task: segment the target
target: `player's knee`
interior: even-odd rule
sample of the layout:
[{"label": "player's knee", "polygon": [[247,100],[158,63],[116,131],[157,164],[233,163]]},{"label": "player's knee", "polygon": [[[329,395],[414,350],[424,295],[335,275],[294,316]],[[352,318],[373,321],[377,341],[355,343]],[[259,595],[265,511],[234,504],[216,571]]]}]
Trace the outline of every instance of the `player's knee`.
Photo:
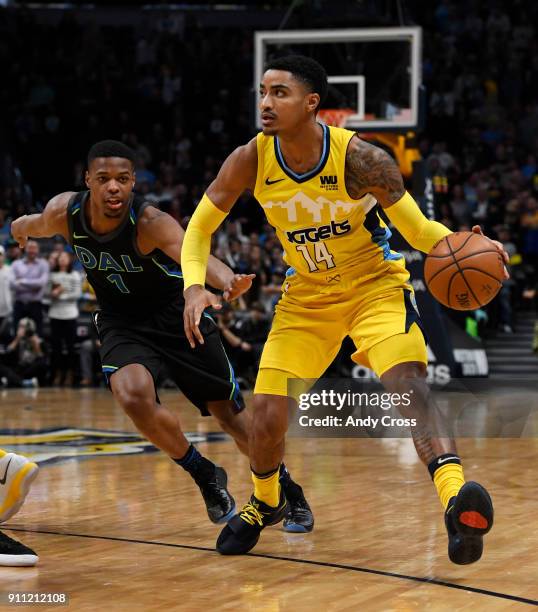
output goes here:
[{"label": "player's knee", "polygon": [[420,391],[425,388],[427,388],[426,379],[427,372],[425,364],[418,362],[407,362],[398,364],[387,371],[381,376],[381,381],[384,386],[389,392],[402,394],[411,390],[416,391]]},{"label": "player's knee", "polygon": [[285,437],[288,426],[288,401],[286,397],[274,396],[260,394],[254,396],[254,414],[250,428],[249,437],[255,445],[272,446],[278,443]]},{"label": "player's knee", "polygon": [[417,361],[399,364],[384,374],[381,378],[384,387],[391,393],[397,394],[403,397],[407,396],[411,400],[410,403],[399,403],[397,410],[404,417],[417,419],[419,423],[424,424],[425,420],[432,418],[431,410],[433,405],[430,401],[430,396],[431,392],[426,380],[426,370],[425,365]]},{"label": "player's knee", "polygon": [[281,424],[269,421],[258,420],[260,421],[255,421],[249,433],[249,442],[253,444],[256,447],[275,447],[284,438],[287,430],[287,423],[285,426]]},{"label": "player's knee", "polygon": [[137,421],[151,416],[151,409],[154,403],[155,394],[153,386],[146,381],[134,380],[128,380],[112,386],[114,396],[123,409],[133,420]]}]

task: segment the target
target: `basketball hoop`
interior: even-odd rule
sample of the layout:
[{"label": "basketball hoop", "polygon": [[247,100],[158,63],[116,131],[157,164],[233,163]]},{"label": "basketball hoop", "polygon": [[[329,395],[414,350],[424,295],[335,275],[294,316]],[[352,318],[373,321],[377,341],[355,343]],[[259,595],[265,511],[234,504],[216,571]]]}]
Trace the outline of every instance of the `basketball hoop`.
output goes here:
[{"label": "basketball hoop", "polygon": [[353,109],[346,108],[341,109],[320,109],[318,113],[318,117],[324,124],[339,127],[345,127],[348,117],[356,113]]}]

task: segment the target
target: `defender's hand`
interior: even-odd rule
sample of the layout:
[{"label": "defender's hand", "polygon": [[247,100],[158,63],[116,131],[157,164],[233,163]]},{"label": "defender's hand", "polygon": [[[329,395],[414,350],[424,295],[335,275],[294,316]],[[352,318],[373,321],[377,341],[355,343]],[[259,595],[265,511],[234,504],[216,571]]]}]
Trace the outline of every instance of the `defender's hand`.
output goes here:
[{"label": "defender's hand", "polygon": [[[504,249],[503,245],[499,241],[493,240],[488,238],[494,245],[502,257],[506,265],[509,262],[509,255]],[[478,224],[472,227],[473,232],[484,236],[481,228]],[[504,277],[507,281],[510,277],[505,264],[504,268]]]},{"label": "defender's hand", "polygon": [[254,274],[235,274],[233,277],[229,285],[224,288],[223,297],[225,300],[229,302],[237,298],[249,290],[256,275]]},{"label": "defender's hand", "polygon": [[208,291],[200,285],[193,285],[184,291],[185,304],[183,316],[184,318],[184,328],[186,336],[191,348],[195,348],[195,338],[200,344],[204,344],[204,340],[199,328],[200,319],[205,308],[212,307],[218,310],[222,307],[219,297]]},{"label": "defender's hand", "polygon": [[23,215],[12,222],[11,227],[11,233],[21,248],[25,247],[28,240],[28,237],[25,232],[24,227],[25,220],[28,215]]}]

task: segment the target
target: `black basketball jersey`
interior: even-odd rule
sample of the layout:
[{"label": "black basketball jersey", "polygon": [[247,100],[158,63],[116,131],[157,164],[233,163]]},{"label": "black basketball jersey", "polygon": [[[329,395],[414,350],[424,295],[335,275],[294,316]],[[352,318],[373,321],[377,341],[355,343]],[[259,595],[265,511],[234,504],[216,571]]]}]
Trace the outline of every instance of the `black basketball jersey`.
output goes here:
[{"label": "black basketball jersey", "polygon": [[129,209],[122,222],[115,230],[105,235],[94,234],[89,227],[85,214],[85,207],[89,200],[89,191],[75,193],[69,203],[67,213],[72,247],[76,255],[84,267],[89,281],[95,291],[100,308],[104,311],[132,316],[142,317],[159,309],[163,306],[182,299],[183,279],[180,266],[163,252],[157,249],[146,255],[140,252],[137,245],[137,221],[147,204],[142,197],[132,194]]}]

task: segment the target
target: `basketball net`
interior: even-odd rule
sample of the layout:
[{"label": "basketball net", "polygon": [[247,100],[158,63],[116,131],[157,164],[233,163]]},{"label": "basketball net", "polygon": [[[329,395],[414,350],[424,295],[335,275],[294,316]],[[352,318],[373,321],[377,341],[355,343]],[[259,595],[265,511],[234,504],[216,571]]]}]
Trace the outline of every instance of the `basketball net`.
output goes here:
[{"label": "basketball net", "polygon": [[318,112],[318,117],[324,124],[339,127],[345,127],[348,117],[356,113],[353,109],[345,108],[343,109],[320,109]]}]

